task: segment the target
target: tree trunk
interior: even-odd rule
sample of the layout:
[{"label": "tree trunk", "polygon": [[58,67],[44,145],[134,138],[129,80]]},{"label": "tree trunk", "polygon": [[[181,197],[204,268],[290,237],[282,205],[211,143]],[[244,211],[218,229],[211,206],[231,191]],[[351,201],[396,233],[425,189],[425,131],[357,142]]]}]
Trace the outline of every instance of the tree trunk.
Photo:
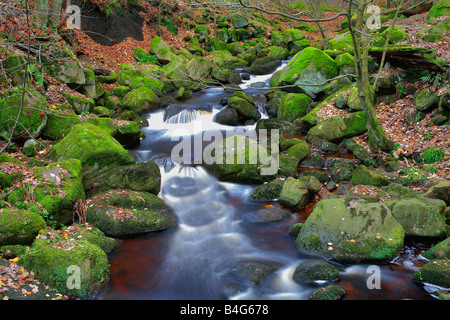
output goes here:
[{"label": "tree trunk", "polygon": [[[350,25],[350,30],[353,38],[357,86],[360,99],[367,116],[368,124],[368,136],[370,148],[374,151],[384,151],[388,152],[392,151],[394,145],[393,141],[386,136],[379,122],[372,102],[370,93],[371,87],[369,80],[368,63],[370,42],[369,37],[365,36],[368,30],[365,26],[364,17],[367,3],[366,0],[358,0],[357,5],[357,18],[356,27],[354,28]],[[351,3],[349,6],[349,13],[351,13]]]}]

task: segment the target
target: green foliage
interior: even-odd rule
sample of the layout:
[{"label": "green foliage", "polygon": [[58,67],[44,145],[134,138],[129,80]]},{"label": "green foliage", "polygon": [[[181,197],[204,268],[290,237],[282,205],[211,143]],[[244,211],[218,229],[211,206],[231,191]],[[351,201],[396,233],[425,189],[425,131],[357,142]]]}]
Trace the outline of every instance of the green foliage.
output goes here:
[{"label": "green foliage", "polygon": [[425,163],[429,164],[438,162],[442,161],[443,158],[445,154],[445,152],[440,145],[439,147],[430,147],[425,150],[424,151],[421,156],[424,162]]},{"label": "green foliage", "polygon": [[166,19],[161,19],[161,21],[160,25],[166,27],[173,35],[177,35],[178,34],[178,30],[173,21],[170,19],[164,18]]},{"label": "green foliage", "polygon": [[151,64],[158,65],[157,57],[154,55],[147,54],[143,54],[141,57],[139,62],[137,63],[140,65]]}]

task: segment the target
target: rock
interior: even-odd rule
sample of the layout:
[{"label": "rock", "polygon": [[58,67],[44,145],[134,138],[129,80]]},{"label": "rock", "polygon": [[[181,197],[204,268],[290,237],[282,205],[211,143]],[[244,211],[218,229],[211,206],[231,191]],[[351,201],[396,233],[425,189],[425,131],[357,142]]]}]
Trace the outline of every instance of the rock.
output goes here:
[{"label": "rock", "polygon": [[150,53],[154,54],[157,58],[159,63],[164,64],[164,65],[174,61],[181,63],[184,63],[184,59],[179,56],[175,54],[173,48],[165,42],[164,41],[161,37],[157,36],[153,38],[153,39],[150,46]]},{"label": "rock", "polygon": [[414,198],[395,200],[389,200],[384,202],[391,210],[392,214],[403,227],[406,236],[431,237],[439,238],[445,235],[446,224],[445,221],[445,203],[441,200],[418,197]]},{"label": "rock", "polygon": [[240,74],[236,71],[227,68],[216,66],[212,67],[211,77],[219,81],[224,84],[230,84],[228,83],[237,84],[241,83],[241,78]]},{"label": "rock", "polygon": [[242,15],[238,13],[231,15],[230,19],[235,29],[243,28],[247,27],[249,24],[247,18]]},{"label": "rock", "polygon": [[299,140],[298,142],[284,151],[279,155],[279,175],[286,177],[295,177],[297,174],[297,169],[300,162],[305,159],[310,153],[308,144],[303,140]]},{"label": "rock", "polygon": [[280,107],[278,108],[277,119],[288,121],[292,121],[298,118],[300,118],[306,115],[308,107],[312,100],[310,97],[304,94],[289,93],[282,98]]},{"label": "rock", "polygon": [[237,265],[235,272],[249,281],[251,285],[256,286],[260,286],[261,282],[273,273],[273,272],[277,270],[273,267],[264,263],[258,262],[254,262],[251,261],[247,262],[242,262]]},{"label": "rock", "polygon": [[280,193],[284,183],[284,180],[275,180],[256,186],[253,191],[250,197],[250,200],[257,201],[273,201],[278,199],[280,195]]},{"label": "rock", "polygon": [[194,33],[207,36],[208,35],[209,35],[211,31],[206,26],[200,25],[196,27],[195,26]]},{"label": "rock", "polygon": [[317,152],[312,152],[309,156],[300,163],[300,166],[304,167],[313,168],[323,168],[325,163],[325,161],[323,157]]},{"label": "rock", "polygon": [[26,140],[22,149],[22,152],[26,155],[30,157],[32,157],[36,155],[38,150],[39,150],[40,145],[38,141],[34,139],[28,139],[27,142]]},{"label": "rock", "polygon": [[320,122],[308,131],[306,138],[310,143],[319,144],[323,143],[324,141],[337,143],[343,139],[363,134],[367,131],[367,117],[364,111],[354,112],[342,115],[338,115]]},{"label": "rock", "polygon": [[447,259],[433,259],[427,263],[414,273],[412,280],[413,282],[425,284],[438,286],[444,288],[450,288],[450,266]]},{"label": "rock", "polygon": [[239,120],[239,116],[235,108],[225,108],[215,115],[214,120],[216,122],[224,125],[237,126],[238,126],[240,122]]},{"label": "rock", "polygon": [[445,180],[438,183],[432,187],[426,192],[424,196],[429,198],[438,199],[445,201],[446,205],[450,207],[450,182],[449,180]]},{"label": "rock", "polygon": [[389,33],[392,32],[389,39],[389,43],[392,44],[396,44],[401,42],[408,41],[410,38],[410,36],[404,31],[396,27],[394,27],[394,28],[391,32],[391,28],[388,28],[381,33],[381,34],[386,40]]},{"label": "rock", "polygon": [[42,217],[37,213],[20,209],[12,208],[4,208],[0,216],[0,246],[7,245],[30,245],[34,240],[40,230],[46,227],[46,224]]},{"label": "rock", "polygon": [[301,132],[299,127],[296,126],[296,125],[289,121],[283,121],[276,119],[260,119],[257,123],[256,130],[266,129],[269,133],[271,129],[272,130],[278,130],[280,134],[297,134]]},{"label": "rock", "polygon": [[208,60],[204,58],[198,57],[194,57],[187,63],[186,67],[190,76],[196,81],[201,81],[207,78],[210,74],[213,66],[211,62]]},{"label": "rock", "polygon": [[294,223],[289,227],[288,234],[296,237],[300,231],[303,226],[303,223]]},{"label": "rock", "polygon": [[[355,74],[355,62],[354,58],[351,54],[347,53],[343,53],[343,54],[338,55],[335,59],[336,64],[339,69],[341,74]],[[347,79],[348,81],[348,78],[344,78],[342,79]]]},{"label": "rock", "polygon": [[405,231],[398,221],[394,218],[388,207],[378,203],[363,203],[353,200],[348,203],[343,199],[337,198],[321,199],[316,205],[313,211],[306,220],[296,239],[296,247],[301,251],[321,256],[326,259],[332,259],[342,263],[362,263],[367,262],[382,263],[390,261],[399,254],[403,246]]},{"label": "rock", "polygon": [[[53,288],[57,289],[60,294],[66,295],[71,299],[91,299],[109,279],[109,264],[107,255],[101,248],[85,240],[73,239],[67,239],[53,231],[41,233],[27,252],[21,257],[20,264],[27,270],[34,273],[36,279],[45,284]],[[72,275],[77,271],[80,276],[81,285],[78,288],[67,284],[75,285]]]},{"label": "rock", "polygon": [[414,105],[417,110],[422,111],[428,110],[432,108],[437,107],[438,103],[438,99],[436,93],[431,90],[432,89],[426,88],[421,90],[414,96]]},{"label": "rock", "polygon": [[95,107],[95,103],[94,100],[80,95],[73,95],[63,92],[63,94],[67,101],[78,115],[84,114],[91,113],[94,107]]},{"label": "rock", "polygon": [[102,193],[90,198],[87,213],[87,221],[97,227],[108,236],[117,237],[128,236],[132,236],[155,231],[164,230],[176,225],[176,220],[171,209],[164,201],[153,194],[141,191],[137,192],[128,190],[118,189]]},{"label": "rock", "polygon": [[352,181],[354,185],[370,185],[378,187],[385,186],[389,184],[390,182],[389,178],[385,176],[381,173],[375,170],[370,169],[364,165],[358,165],[353,172],[352,177]]},{"label": "rock", "polygon": [[286,218],[290,215],[290,212],[287,210],[275,208],[268,208],[266,209],[261,209],[255,212],[249,213],[244,216],[244,221],[251,223],[266,223],[277,222],[282,220]]},{"label": "rock", "polygon": [[311,300],[341,300],[344,296],[346,294],[346,290],[342,286],[336,285],[327,285],[329,286],[322,287],[312,292],[309,298]]},{"label": "rock", "polygon": [[449,237],[444,240],[436,244],[429,249],[422,254],[425,258],[430,260],[435,259],[450,259],[450,237]]},{"label": "rock", "polygon": [[[49,105],[44,96],[40,92],[27,89],[24,95],[23,108],[19,118],[18,124],[15,129],[13,135],[13,139],[26,139],[38,137],[46,125],[47,121],[47,112],[49,108]],[[19,115],[20,106],[22,105],[22,94],[19,90],[18,92],[10,91],[4,94],[0,100],[0,135],[9,138],[11,130],[14,126]]]},{"label": "rock", "polygon": [[232,108],[235,109],[239,116],[241,120],[240,122],[243,123],[248,120],[253,120],[258,121],[261,117],[261,115],[258,110],[254,103],[251,102],[236,95],[237,91],[234,96],[231,97],[228,102],[228,108]]},{"label": "rock", "polygon": [[[231,181],[238,182],[253,183],[257,184],[272,180],[276,173],[276,160],[268,153],[266,148],[250,137],[240,136],[232,136],[219,141],[212,146],[208,146],[203,153],[205,169],[222,181]],[[205,157],[211,157],[207,160]]]},{"label": "rock", "polygon": [[67,225],[72,221],[73,215],[73,209],[74,205],[78,199],[85,199],[86,195],[83,187],[82,178],[82,168],[80,160],[76,159],[72,159],[64,161],[52,163],[44,167],[39,167],[34,170],[38,183],[34,191],[36,201],[42,205],[57,223]]},{"label": "rock", "polygon": [[[314,99],[322,91],[323,85],[311,86],[311,84],[320,84],[334,77],[338,74],[338,69],[336,64],[332,58],[322,51],[313,47],[308,47],[295,55],[289,62],[286,67],[274,73],[270,80],[270,84],[272,87],[283,86],[289,86],[294,85],[294,87],[289,88],[290,91],[304,93]],[[307,84],[309,85],[302,86],[302,84]]]},{"label": "rock", "polygon": [[307,175],[300,177],[298,180],[306,186],[308,190],[310,195],[312,195],[320,191],[322,186],[321,182],[315,177],[311,175]]},{"label": "rock", "polygon": [[306,205],[309,198],[309,192],[307,187],[301,182],[292,177],[288,177],[282,187],[279,200],[280,204],[286,207],[295,211],[299,210]]},{"label": "rock", "polygon": [[[165,84],[161,81],[152,77],[148,76],[143,76],[145,77],[137,77],[132,80],[130,85],[132,89],[136,89],[141,87],[145,87],[152,90],[156,95],[160,97],[161,96],[165,93]],[[118,97],[124,98],[126,95],[130,90],[127,86],[126,89],[116,89],[112,92],[116,92]],[[125,93],[121,92],[123,90],[127,91]]]},{"label": "rock", "polygon": [[135,163],[133,157],[107,132],[97,126],[90,124],[77,124],[72,129],[69,134],[58,143],[53,146],[47,154],[47,157],[56,161],[62,161],[72,159],[77,159],[81,161],[82,166],[91,166],[99,168],[113,164],[122,165],[131,164]]},{"label": "rock", "polygon": [[427,19],[441,17],[450,15],[450,4],[449,0],[439,0],[433,4],[428,13]]},{"label": "rock", "polygon": [[[353,88],[355,89],[352,89],[347,99],[346,105],[349,107],[350,111],[360,111],[364,110],[364,106],[359,95],[359,93],[358,88]],[[370,94],[371,92],[370,98],[373,104],[373,102],[375,97],[375,93],[374,89],[370,88]]]},{"label": "rock", "polygon": [[325,261],[320,259],[314,259],[312,260],[308,260],[299,264],[295,269],[293,276],[293,280],[297,283],[301,284],[305,284],[314,283],[318,281],[338,281],[340,278],[339,272],[336,266]]},{"label": "rock", "polygon": [[160,100],[158,96],[150,89],[146,87],[141,87],[132,90],[128,93],[127,93],[123,99],[123,105],[126,109],[137,112],[139,114],[150,112],[154,111],[160,107]]},{"label": "rock", "polygon": [[145,191],[156,195],[160,192],[161,184],[161,175],[159,167],[152,160],[149,160],[135,164],[125,165],[120,166],[116,165],[109,166],[103,169],[99,169],[95,167],[87,169],[86,167],[83,173],[83,183],[85,190],[88,190],[91,195],[100,193],[108,190],[123,189],[134,191]]},{"label": "rock", "polygon": [[337,182],[346,181],[350,181],[352,178],[353,173],[354,169],[354,166],[347,163],[337,162],[332,165],[331,169],[331,173],[333,181]]}]

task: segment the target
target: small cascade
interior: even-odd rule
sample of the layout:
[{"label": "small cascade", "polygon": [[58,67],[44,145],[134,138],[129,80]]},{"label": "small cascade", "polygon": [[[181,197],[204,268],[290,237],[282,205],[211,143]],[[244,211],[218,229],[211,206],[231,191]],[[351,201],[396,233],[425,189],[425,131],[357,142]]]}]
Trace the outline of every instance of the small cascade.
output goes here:
[{"label": "small cascade", "polygon": [[182,124],[189,123],[193,121],[197,120],[199,115],[210,115],[211,111],[207,110],[186,108],[173,115],[169,115],[165,111],[164,116],[164,122],[170,124]]}]

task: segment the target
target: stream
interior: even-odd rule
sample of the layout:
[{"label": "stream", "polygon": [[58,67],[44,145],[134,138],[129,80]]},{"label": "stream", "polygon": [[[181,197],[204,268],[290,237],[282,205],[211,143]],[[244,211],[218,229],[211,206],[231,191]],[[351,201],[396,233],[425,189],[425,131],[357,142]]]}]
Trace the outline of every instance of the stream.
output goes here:
[{"label": "stream", "polygon": [[[165,231],[152,233],[128,239],[120,239],[118,248],[110,255],[111,279],[107,286],[97,295],[96,299],[105,300],[125,299],[142,300],[307,300],[310,294],[322,284],[310,285],[299,285],[292,280],[292,274],[299,263],[317,257],[309,256],[298,251],[295,247],[295,238],[287,233],[290,225],[297,222],[304,222],[311,209],[311,205],[281,221],[269,223],[255,223],[250,219],[253,213],[272,203],[252,202],[249,198],[255,186],[219,181],[200,166],[179,165],[171,157],[172,149],[183,139],[201,139],[203,133],[213,129],[232,134],[238,129],[255,130],[255,125],[236,127],[224,126],[213,121],[214,116],[223,108],[221,100],[232,95],[224,92],[223,88],[208,88],[183,101],[176,101],[167,108],[146,115],[150,125],[144,129],[146,136],[134,151],[137,162],[152,160],[159,166],[162,175],[160,195],[174,211],[178,218],[178,225]],[[338,284],[346,289],[345,300],[432,299],[430,292],[434,288],[420,287],[411,281],[412,275],[427,261],[419,256],[429,245],[411,240],[406,242],[402,253],[389,264],[379,266],[381,270],[381,289],[368,289],[368,265],[338,265],[341,277]],[[275,268],[274,272],[262,281],[259,286],[252,285],[236,273],[236,266],[243,262],[261,262]],[[251,88],[255,86],[268,85],[271,75],[252,76],[240,86],[257,102],[261,102],[260,111],[263,118],[267,116],[264,109],[264,95],[262,90]],[[184,160],[193,159],[198,156],[195,147],[192,153],[182,155]]]}]

